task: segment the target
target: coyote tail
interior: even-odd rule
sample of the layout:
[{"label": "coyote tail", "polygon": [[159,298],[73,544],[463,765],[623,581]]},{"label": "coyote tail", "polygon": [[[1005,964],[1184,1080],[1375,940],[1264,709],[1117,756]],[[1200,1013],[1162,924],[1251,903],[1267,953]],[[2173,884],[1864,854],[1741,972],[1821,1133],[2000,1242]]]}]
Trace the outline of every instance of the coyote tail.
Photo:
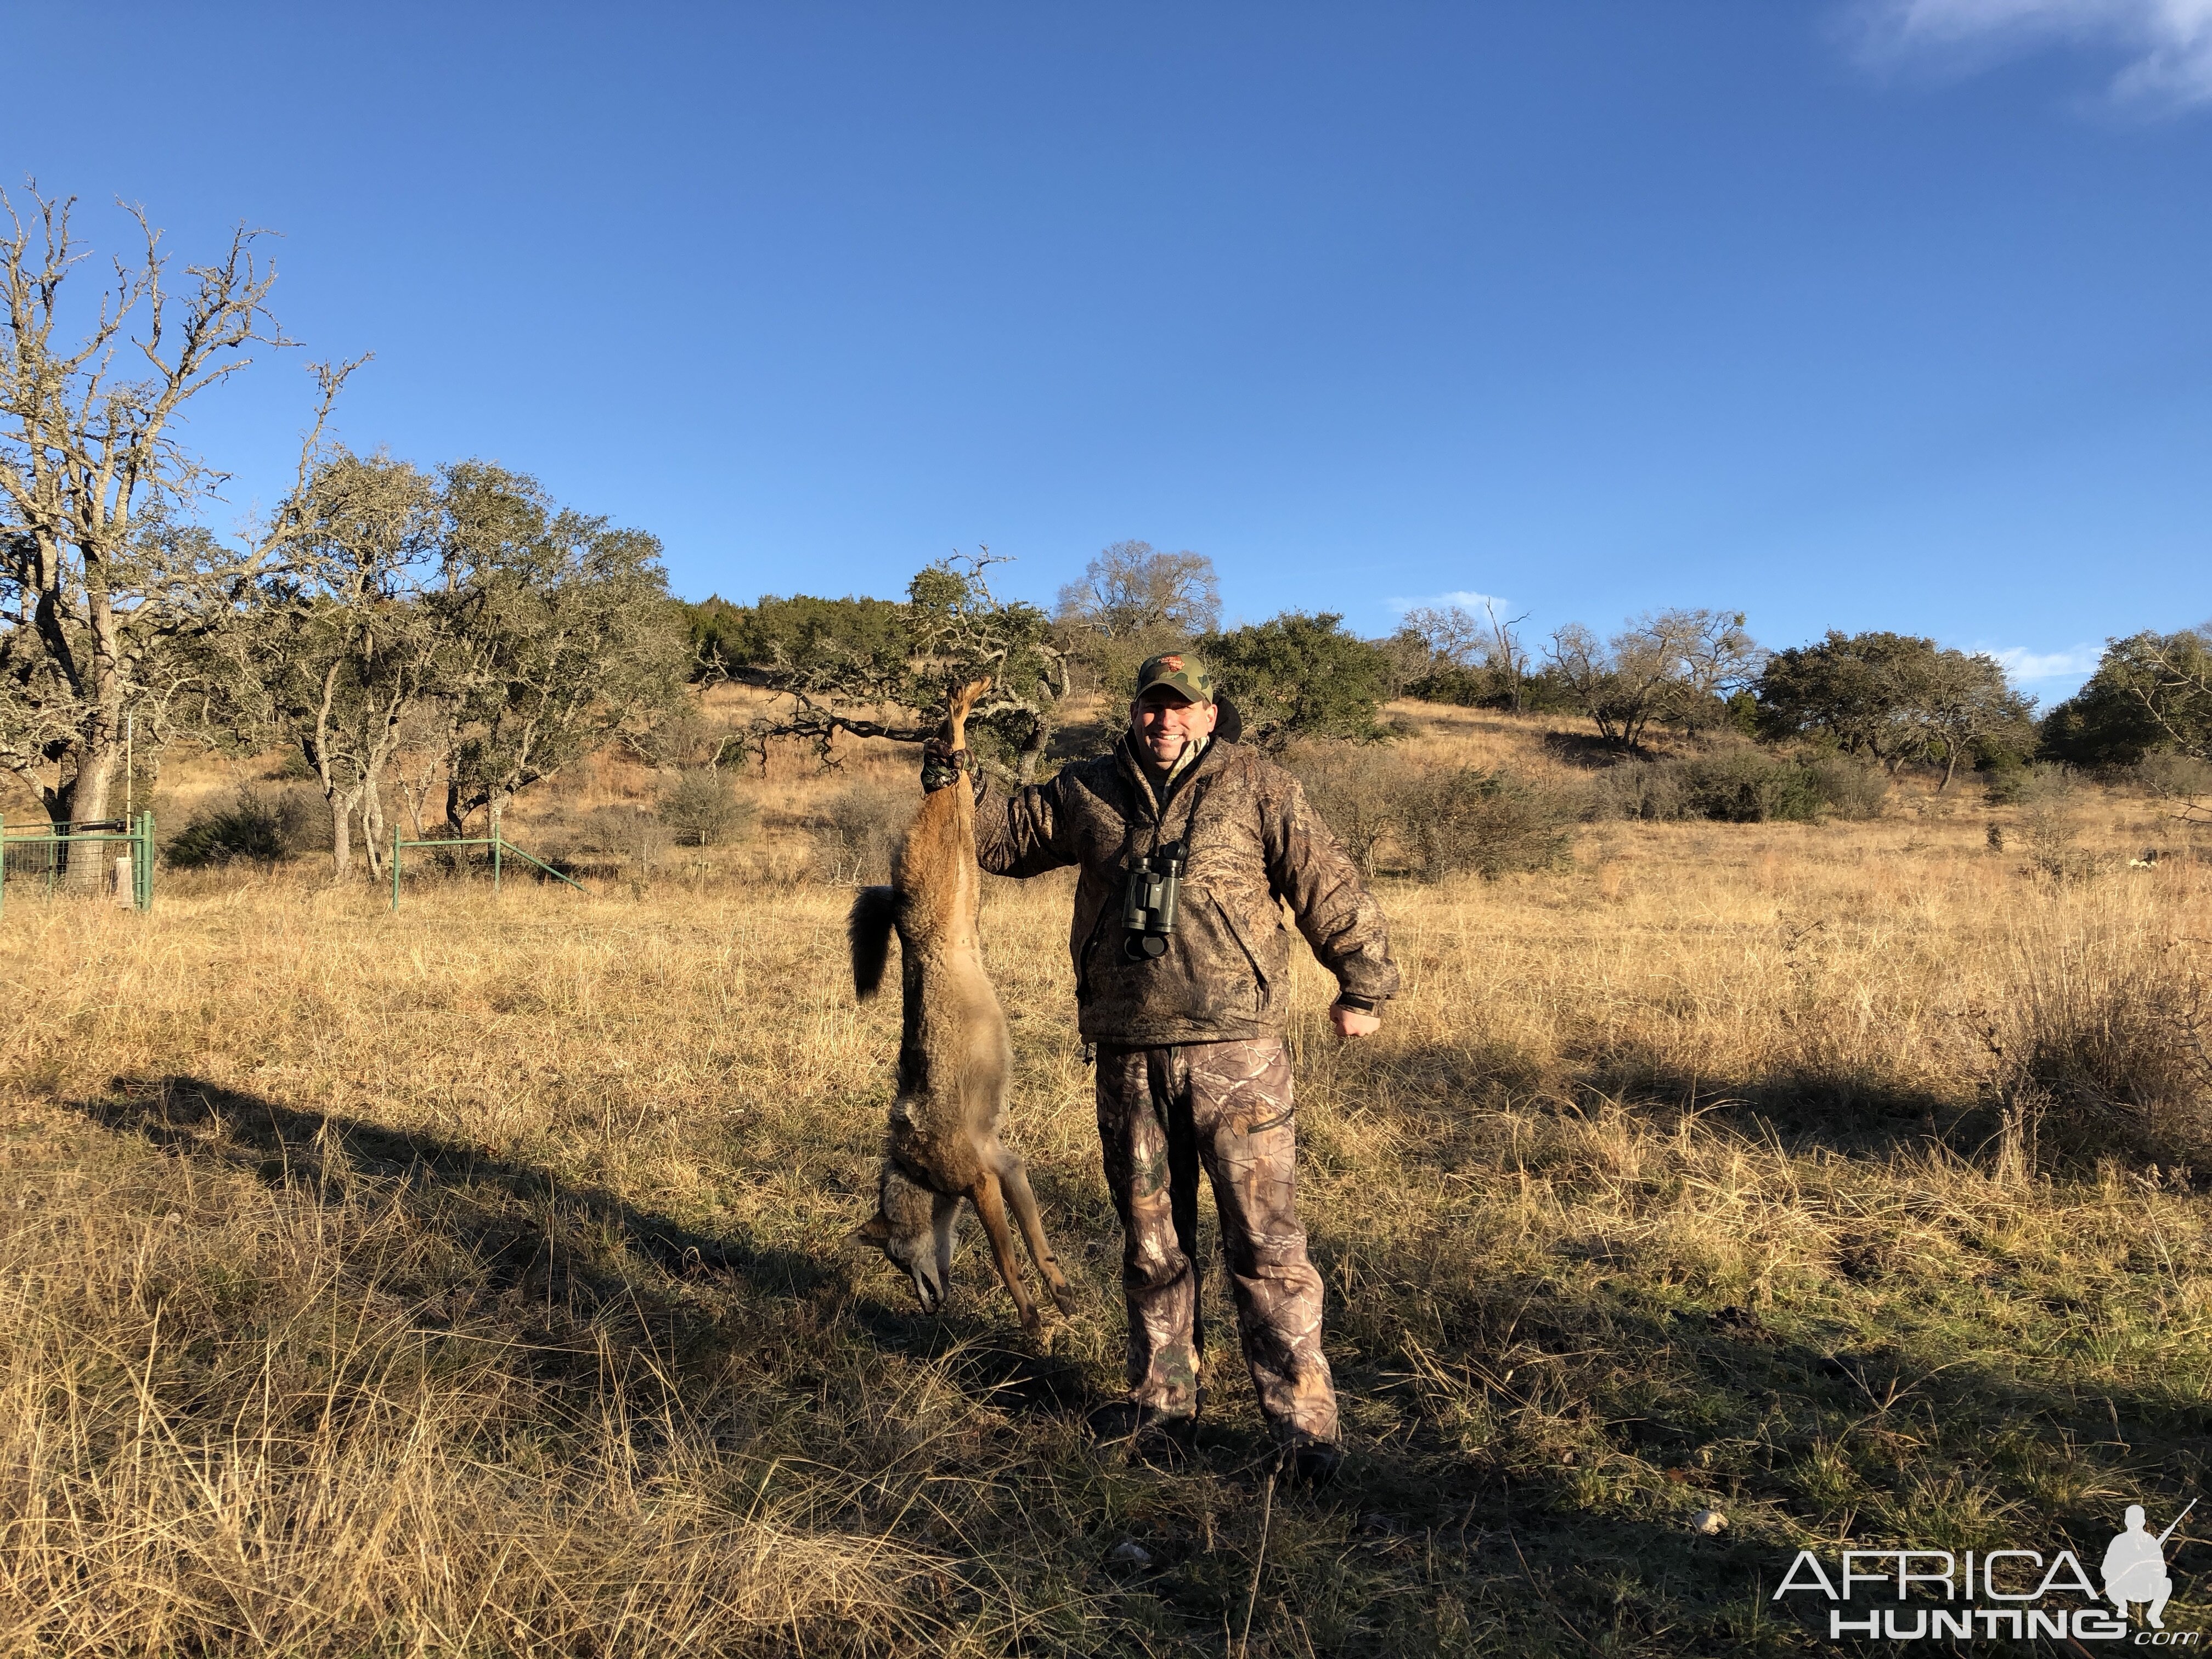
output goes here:
[{"label": "coyote tail", "polygon": [[856,997],[864,1001],[872,999],[879,988],[888,959],[890,938],[895,928],[897,908],[897,890],[886,884],[862,888],[856,897],[848,916],[848,935]]}]

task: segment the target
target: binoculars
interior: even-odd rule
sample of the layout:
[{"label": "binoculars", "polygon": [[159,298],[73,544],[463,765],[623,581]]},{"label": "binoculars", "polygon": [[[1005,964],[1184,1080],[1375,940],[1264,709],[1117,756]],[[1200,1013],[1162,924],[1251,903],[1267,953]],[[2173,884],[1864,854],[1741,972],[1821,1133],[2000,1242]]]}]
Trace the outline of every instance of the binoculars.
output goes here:
[{"label": "binoculars", "polygon": [[1127,866],[1122,917],[1124,931],[1123,955],[1132,962],[1156,959],[1164,955],[1175,923],[1180,881],[1185,865],[1185,847],[1178,841],[1138,856]]}]

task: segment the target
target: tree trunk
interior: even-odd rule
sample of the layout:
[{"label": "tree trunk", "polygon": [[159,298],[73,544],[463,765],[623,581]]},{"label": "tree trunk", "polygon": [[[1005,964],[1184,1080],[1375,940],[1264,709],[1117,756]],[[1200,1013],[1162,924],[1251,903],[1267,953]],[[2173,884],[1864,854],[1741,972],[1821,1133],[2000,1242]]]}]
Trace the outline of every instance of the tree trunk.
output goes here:
[{"label": "tree trunk", "polygon": [[361,809],[363,833],[363,851],[372,878],[380,878],[384,872],[381,852],[384,844],[386,828],[380,807],[380,798],[375,780],[373,775],[364,785]]},{"label": "tree trunk", "polygon": [[1052,716],[1048,712],[1035,715],[1030,732],[1024,743],[1018,755],[1017,778],[1018,784],[1025,786],[1034,781],[1049,742],[1053,726]]},{"label": "tree trunk", "polygon": [[327,797],[331,817],[333,841],[333,883],[343,883],[349,873],[351,822],[353,814],[353,803],[341,791],[331,791]]},{"label": "tree trunk", "polygon": [[[63,817],[77,824],[106,818],[116,756],[107,745],[87,743],[78,749],[78,769],[66,795]],[[98,855],[104,848],[104,843],[68,843],[63,885],[72,891],[93,891],[105,880],[112,866]]]}]

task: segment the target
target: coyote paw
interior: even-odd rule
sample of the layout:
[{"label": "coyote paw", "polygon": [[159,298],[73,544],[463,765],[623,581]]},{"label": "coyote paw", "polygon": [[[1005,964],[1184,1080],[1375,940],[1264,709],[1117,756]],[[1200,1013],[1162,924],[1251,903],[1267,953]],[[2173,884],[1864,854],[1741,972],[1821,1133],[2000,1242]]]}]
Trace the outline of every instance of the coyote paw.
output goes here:
[{"label": "coyote paw", "polygon": [[1071,1286],[1064,1283],[1048,1287],[1054,1305],[1061,1314],[1073,1316],[1078,1310],[1078,1303]]}]

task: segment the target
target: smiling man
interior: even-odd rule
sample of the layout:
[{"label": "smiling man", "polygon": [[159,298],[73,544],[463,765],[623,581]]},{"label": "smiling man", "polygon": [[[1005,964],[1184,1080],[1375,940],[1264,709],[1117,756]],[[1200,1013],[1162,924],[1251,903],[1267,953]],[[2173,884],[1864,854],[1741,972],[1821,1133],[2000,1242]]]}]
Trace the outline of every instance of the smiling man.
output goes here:
[{"label": "smiling man", "polygon": [[[1129,1398],[1092,1414],[1099,1438],[1186,1442],[1200,1407],[1197,1183],[1202,1168],[1214,1191],[1247,1367],[1290,1474],[1315,1481],[1334,1471],[1340,1439],[1337,1405],[1322,1340],[1322,1292],[1295,1207],[1292,1080],[1283,1039],[1290,1008],[1291,949],[1282,907],[1340,987],[1329,1016],[1340,1039],[1370,1036],[1398,981],[1382,912],[1350,860],[1287,772],[1216,732],[1221,710],[1203,665],[1188,653],[1156,657],[1141,665],[1127,731],[1111,752],[1003,797],[978,781],[977,855],[984,869],[1024,878],[1072,864],[1079,869],[1070,939],[1082,1036],[1097,1047],[1097,1109],[1106,1174],[1123,1228]],[[925,787],[945,787],[960,775],[951,757],[925,756]]]}]

